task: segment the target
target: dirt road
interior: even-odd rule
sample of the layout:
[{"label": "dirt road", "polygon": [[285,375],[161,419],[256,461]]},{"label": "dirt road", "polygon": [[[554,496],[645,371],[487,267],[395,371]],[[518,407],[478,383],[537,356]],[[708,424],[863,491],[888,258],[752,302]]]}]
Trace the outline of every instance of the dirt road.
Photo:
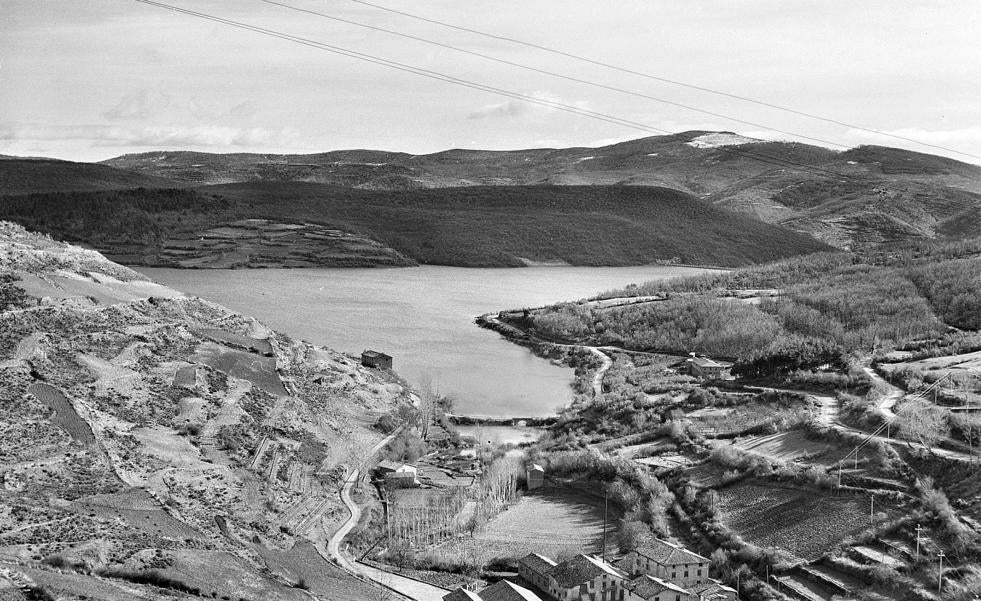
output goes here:
[{"label": "dirt road", "polygon": [[[449,591],[445,589],[394,574],[350,560],[344,554],[342,548],[342,540],[357,526],[362,514],[361,508],[351,499],[351,492],[354,486],[361,479],[361,467],[355,469],[347,476],[341,491],[341,498],[350,513],[349,518],[326,543],[326,555],[346,571],[356,576],[370,580],[384,587],[397,592],[404,598],[420,601],[440,601]],[[362,466],[366,464],[399,433],[399,429],[375,445],[369,452]],[[321,550],[321,545],[316,546]]]}]

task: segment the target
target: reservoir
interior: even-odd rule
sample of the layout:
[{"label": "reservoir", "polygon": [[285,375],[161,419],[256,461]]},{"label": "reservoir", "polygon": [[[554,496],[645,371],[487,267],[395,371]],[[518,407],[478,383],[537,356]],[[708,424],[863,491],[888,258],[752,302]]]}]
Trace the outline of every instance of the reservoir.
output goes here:
[{"label": "reservoir", "polygon": [[532,355],[529,350],[506,341],[497,333],[476,327],[473,319],[480,314],[581,299],[634,283],[700,273],[706,270],[685,267],[653,266],[612,268],[586,267],[474,268],[424,266],[415,268],[375,269],[366,268],[310,269],[200,270],[140,268],[141,272],[160,283],[254,317],[282,333],[346,353],[359,355],[363,349],[374,349],[394,356],[394,369],[417,388],[427,386],[454,400],[454,411],[463,414],[534,417],[550,415],[572,399],[572,370]]}]

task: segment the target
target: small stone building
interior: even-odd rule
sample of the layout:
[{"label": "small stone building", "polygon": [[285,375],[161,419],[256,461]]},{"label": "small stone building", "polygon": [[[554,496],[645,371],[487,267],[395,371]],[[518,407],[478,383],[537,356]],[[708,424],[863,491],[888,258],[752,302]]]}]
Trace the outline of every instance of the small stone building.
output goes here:
[{"label": "small stone building", "polygon": [[443,596],[442,601],[542,601],[540,597],[531,591],[525,588],[506,580],[502,580],[485,588],[478,593],[459,588]]},{"label": "small stone building", "polygon": [[559,601],[622,601],[624,597],[623,585],[628,575],[598,558],[580,554],[555,566],[549,572],[549,583],[548,594]]},{"label": "small stone building", "polygon": [[729,375],[729,364],[723,363],[704,356],[699,356],[692,352],[689,357],[677,365],[680,371],[701,379],[720,379]]},{"label": "small stone building", "polygon": [[634,575],[646,574],[674,583],[686,589],[709,581],[709,560],[679,545],[655,538],[653,541],[628,553],[621,561],[619,567]]},{"label": "small stone building", "polygon": [[625,584],[626,594],[623,601],[701,601],[697,595],[673,583],[646,574],[636,578]]},{"label": "small stone building", "polygon": [[542,555],[535,553],[531,553],[526,556],[518,560],[518,572],[522,579],[543,591],[549,591],[549,571],[556,566],[556,562]]},{"label": "small stone building", "polygon": [[420,485],[418,478],[418,471],[416,467],[410,465],[404,464],[390,472],[384,473],[385,485],[390,488],[408,488],[415,487]]},{"label": "small stone building", "polygon": [[526,480],[527,490],[531,491],[541,487],[544,485],[545,475],[545,470],[540,464],[532,464],[527,467],[526,474]]},{"label": "small stone building", "polygon": [[361,355],[361,362],[363,366],[367,367],[383,369],[392,369],[393,365],[393,358],[387,354],[372,350],[364,350]]},{"label": "small stone building", "polygon": [[709,579],[708,582],[694,586],[689,588],[690,592],[698,596],[699,601],[738,601],[737,590],[723,584],[719,581],[714,579]]}]

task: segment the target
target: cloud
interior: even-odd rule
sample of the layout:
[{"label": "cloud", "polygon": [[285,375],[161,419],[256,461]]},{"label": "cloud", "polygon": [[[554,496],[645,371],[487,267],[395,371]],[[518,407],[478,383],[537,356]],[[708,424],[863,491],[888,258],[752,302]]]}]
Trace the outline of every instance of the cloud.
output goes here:
[{"label": "cloud", "polygon": [[857,129],[850,129],[846,131],[845,136],[851,139],[864,142],[890,142],[895,144],[896,140],[895,136],[901,137],[933,144],[965,143],[970,144],[981,144],[981,125],[951,130],[930,130],[918,128],[904,128],[884,131],[880,133]]},{"label": "cloud", "polygon": [[551,93],[539,91],[523,94],[535,100],[531,101],[509,98],[500,102],[485,105],[467,115],[467,119],[502,118],[517,118],[529,115],[550,113],[560,109],[550,105],[560,104],[574,107],[579,109],[588,110],[588,103],[584,101],[567,101]]},{"label": "cloud", "polygon": [[300,133],[292,128],[273,130],[261,128],[245,128],[217,125],[191,126],[137,126],[97,125],[57,126],[36,124],[20,125],[0,125],[0,140],[24,142],[73,140],[86,142],[93,147],[115,147],[126,146],[150,148],[169,147],[174,148],[197,147],[203,148],[260,147],[289,147],[297,144],[300,139]]},{"label": "cloud", "polygon": [[158,115],[171,105],[170,97],[166,94],[159,92],[150,93],[146,88],[125,96],[113,107],[101,114],[108,121],[145,120]]}]

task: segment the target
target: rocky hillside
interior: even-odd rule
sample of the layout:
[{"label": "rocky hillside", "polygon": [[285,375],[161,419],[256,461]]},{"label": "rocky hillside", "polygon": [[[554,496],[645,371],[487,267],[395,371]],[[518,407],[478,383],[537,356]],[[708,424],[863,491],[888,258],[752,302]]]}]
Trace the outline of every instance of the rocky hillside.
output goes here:
[{"label": "rocky hillside", "polygon": [[364,459],[383,436],[372,426],[379,417],[413,401],[410,394],[392,375],[363,369],[349,357],[274,333],[255,320],[200,299],[184,297],[90,251],[59,243],[0,221],[0,571],[0,597],[5,599],[76,598],[116,600],[185,598],[198,595],[231,599],[331,599],[375,598],[378,593],[321,559],[325,529],[347,517],[336,492],[346,470]]},{"label": "rocky hillside", "polygon": [[892,148],[865,146],[841,152],[798,143],[766,142],[725,132],[692,131],[672,136],[658,136],[596,148],[538,149],[511,151],[452,150],[425,155],[359,150],[303,155],[214,154],[183,152],[157,152],[124,156],[106,161],[105,165],[191,184],[212,184],[254,182],[311,182],[369,189],[397,190],[467,186],[508,186],[542,184],[663,186],[702,197],[725,208],[813,235],[830,244],[845,248],[918,238],[951,237],[978,233],[981,204],[981,168],[946,158]]}]

